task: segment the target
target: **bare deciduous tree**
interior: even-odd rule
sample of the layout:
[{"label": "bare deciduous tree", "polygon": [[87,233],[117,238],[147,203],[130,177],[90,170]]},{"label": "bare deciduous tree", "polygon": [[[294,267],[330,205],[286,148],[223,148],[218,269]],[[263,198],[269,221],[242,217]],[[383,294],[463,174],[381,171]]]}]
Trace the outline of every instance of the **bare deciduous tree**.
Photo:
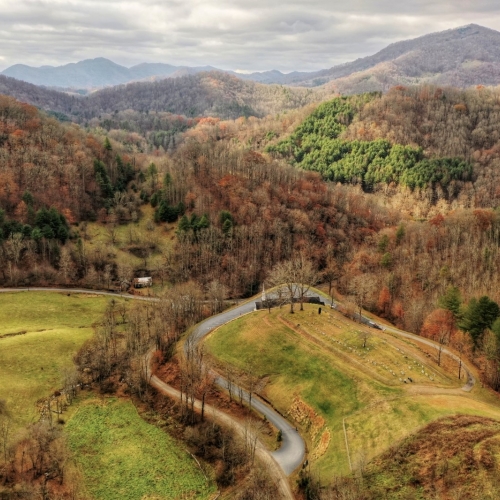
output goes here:
[{"label": "bare deciduous tree", "polygon": [[362,322],[361,321],[362,313],[362,309],[366,307],[367,301],[373,289],[375,282],[372,276],[368,275],[360,275],[353,278],[350,283],[350,288],[354,298],[356,305],[358,309],[358,321]]},{"label": "bare deciduous tree", "polygon": [[277,286],[282,287],[281,294],[286,300],[290,302],[290,312],[294,313],[294,303],[297,298],[300,302],[300,309],[303,310],[303,303],[309,289],[318,282],[319,276],[312,264],[302,253],[296,258],[277,264],[269,276],[269,281],[272,286]]}]

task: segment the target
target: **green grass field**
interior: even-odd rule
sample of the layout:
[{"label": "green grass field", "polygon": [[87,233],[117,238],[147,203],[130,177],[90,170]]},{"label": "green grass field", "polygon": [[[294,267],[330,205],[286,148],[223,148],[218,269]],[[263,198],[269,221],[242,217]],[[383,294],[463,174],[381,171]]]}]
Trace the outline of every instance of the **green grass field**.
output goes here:
[{"label": "green grass field", "polygon": [[[0,399],[5,399],[13,416],[16,427],[25,425],[36,417],[36,401],[49,395],[62,387],[63,374],[65,370],[73,366],[73,357],[79,348],[93,333],[92,325],[103,313],[110,299],[105,297],[73,294],[69,295],[51,292],[0,293]],[[11,334],[26,332],[18,335]]]},{"label": "green grass field", "polygon": [[[216,489],[212,480],[207,481],[192,458],[168,434],[142,420],[132,403],[123,401],[79,400],[63,416],[69,421],[65,427],[68,443],[82,478],[86,498],[97,500],[118,499],[147,499],[208,498]],[[73,356],[84,342],[93,335],[93,325],[102,315],[111,298],[94,295],[45,292],[0,293],[0,399],[5,399],[14,418],[14,426],[17,431],[37,418],[36,402],[62,387],[64,371],[73,367]]]},{"label": "green grass field", "polygon": [[[220,328],[206,340],[208,352],[220,362],[231,364],[238,369],[255,373],[268,383],[261,392],[282,412],[298,423],[308,443],[309,457],[313,469],[326,481],[349,470],[343,425],[345,421],[352,463],[376,456],[388,447],[438,417],[459,412],[487,416],[500,419],[500,404],[485,390],[476,387],[471,394],[459,390],[463,382],[441,369],[421,352],[413,341],[402,341],[380,331],[372,330],[364,349],[361,325],[348,320],[335,311],[324,311],[322,315],[317,315],[317,306],[305,306],[305,311],[290,315],[285,308],[254,313],[240,318]],[[414,383],[403,383],[410,376]]]},{"label": "green grass field", "polygon": [[145,422],[138,414],[132,403],[115,399],[104,400],[90,400],[82,402],[65,427],[69,446],[74,454],[82,475],[87,493],[95,500],[185,499],[208,498],[216,491],[214,481],[206,479],[191,456],[171,437],[156,427]]}]

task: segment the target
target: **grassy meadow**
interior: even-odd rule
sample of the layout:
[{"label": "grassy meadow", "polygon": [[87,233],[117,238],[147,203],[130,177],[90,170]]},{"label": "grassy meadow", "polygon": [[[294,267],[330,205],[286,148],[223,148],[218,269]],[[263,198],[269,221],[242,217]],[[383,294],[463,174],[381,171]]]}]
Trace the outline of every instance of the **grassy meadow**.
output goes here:
[{"label": "grassy meadow", "polygon": [[[67,422],[64,428],[67,443],[73,457],[70,472],[78,478],[79,488],[85,498],[97,500],[126,499],[149,499],[162,500],[184,498],[209,498],[216,490],[214,481],[205,477],[194,460],[177,442],[162,430],[144,421],[131,402],[114,399],[97,399],[91,394],[82,393],[64,415]],[[65,370],[73,367],[73,357],[82,344],[93,335],[92,324],[102,316],[110,298],[96,295],[43,292],[0,293],[0,399],[5,399],[14,419],[14,427],[16,431],[37,420],[37,401],[61,388]],[[73,474],[75,466],[78,472]]]},{"label": "grassy meadow", "polygon": [[92,324],[101,317],[110,299],[106,297],[81,294],[67,294],[51,292],[18,292],[0,294],[0,399],[5,399],[14,419],[16,427],[25,425],[37,417],[36,402],[62,387],[62,382],[65,370],[73,367],[73,356],[84,342],[93,335]]},{"label": "grassy meadow", "polygon": [[145,422],[138,414],[136,409],[131,402],[114,399],[99,400],[90,399],[81,402],[65,428],[69,447],[73,453],[82,476],[86,494],[97,500],[123,500],[150,499],[160,500],[175,499],[208,499],[216,490],[214,481],[205,477],[192,457],[170,436],[158,428]]},{"label": "grassy meadow", "polygon": [[291,315],[286,308],[257,312],[240,318],[216,330],[206,341],[208,352],[218,362],[228,363],[242,371],[251,371],[260,377],[264,386],[260,392],[299,425],[308,443],[309,459],[313,469],[323,480],[350,471],[343,427],[345,423],[352,464],[377,456],[391,445],[439,417],[460,413],[479,415],[500,419],[500,404],[488,391],[476,387],[470,394],[460,391],[464,381],[438,367],[436,363],[422,352],[414,341],[400,339],[381,331],[368,329],[347,319],[335,311],[323,309],[323,314],[319,315],[317,306],[305,305],[305,310]]}]

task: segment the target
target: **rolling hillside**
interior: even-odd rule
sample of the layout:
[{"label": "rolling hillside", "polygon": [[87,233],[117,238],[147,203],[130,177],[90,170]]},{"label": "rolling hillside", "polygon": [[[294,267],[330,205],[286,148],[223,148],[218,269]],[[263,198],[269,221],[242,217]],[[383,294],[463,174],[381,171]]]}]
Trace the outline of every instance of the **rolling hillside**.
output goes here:
[{"label": "rolling hillside", "polygon": [[233,76],[214,71],[148,83],[134,83],[123,86],[102,90],[94,93],[81,102],[82,115],[87,119],[102,112],[111,112],[129,109],[140,111],[167,111],[192,117],[199,116],[215,116],[235,119],[241,116],[263,116],[301,107],[312,102],[319,101],[325,92],[315,92],[310,89],[292,89],[276,85],[269,86],[256,83],[243,81]]},{"label": "rolling hillside", "polygon": [[[334,94],[354,94],[372,91],[386,91],[397,85],[432,84],[462,88],[478,85],[494,86],[500,84],[500,32],[475,25],[463,27],[392,44],[378,53],[334,68],[313,73],[294,72],[287,75],[274,71],[245,75],[220,71],[207,71],[212,67],[182,68],[164,64],[140,64],[129,69],[102,58],[54,68],[33,68],[17,65],[7,69],[0,76],[0,92],[47,110],[63,113],[76,121],[85,122],[104,113],[114,113],[127,110],[142,112],[168,112],[192,117],[213,116],[225,119],[233,119],[243,116],[264,116],[298,108],[312,102],[318,102]],[[39,84],[64,88],[93,88],[112,86],[92,93],[85,97],[75,96],[26,83],[30,81]]]},{"label": "rolling hillside", "polygon": [[[310,75],[307,79],[290,82],[296,85],[316,85],[333,81],[336,88],[349,93],[355,93],[368,90],[385,90],[395,84],[429,82],[460,86],[467,86],[479,84],[494,85],[499,84],[500,70],[500,32],[471,24],[460,28],[430,34],[414,39],[394,43],[374,55]],[[362,81],[372,79],[367,88],[360,85]]]},{"label": "rolling hillside", "polygon": [[0,75],[0,94],[8,95],[47,111],[62,113],[69,119],[82,122],[98,116],[102,113],[113,113],[126,110],[145,112],[169,112],[189,117],[214,116],[226,119],[235,119],[241,116],[263,116],[298,108],[310,103],[321,100],[327,91],[301,88],[289,88],[276,85],[265,85],[249,81],[244,81],[234,76],[221,72],[214,71],[185,75],[159,81],[134,83],[112,87],[95,92],[87,96],[74,96]]},{"label": "rolling hillside", "polygon": [[[497,399],[486,390],[476,387],[469,393],[461,390],[454,363],[439,367],[435,362],[433,348],[429,357],[416,337],[409,341],[379,330],[372,330],[349,320],[337,312],[326,309],[318,316],[316,306],[306,304],[303,311],[296,311],[292,317],[285,308],[249,314],[214,331],[206,341],[207,352],[217,367],[232,366],[235,379],[246,381],[252,376],[257,378],[259,391],[296,425],[307,442],[309,467],[325,486],[336,482],[334,478],[353,470],[361,473],[367,462],[385,453],[385,474],[402,489],[413,484],[407,474],[398,474],[396,453],[409,456],[416,447],[399,447],[400,442],[427,424],[445,416],[461,421],[464,428],[478,423],[490,427],[489,434],[475,441],[497,435],[500,411]],[[438,454],[443,444],[446,426],[438,423],[433,428],[434,433],[422,451]],[[451,450],[442,451],[450,458],[450,451],[459,445],[450,443]],[[449,498],[438,494],[434,497],[424,496],[417,498]],[[366,498],[389,498],[386,494]],[[456,413],[475,417],[455,417]],[[409,495],[391,498],[414,498]],[[372,478],[375,484],[381,476]],[[347,498],[365,498],[361,495]],[[491,467],[496,463],[490,458]],[[396,484],[390,484],[389,492]],[[326,495],[318,498],[333,498]]]},{"label": "rolling hillside", "polygon": [[[460,199],[461,206],[469,207],[473,196],[476,208],[497,206],[500,193],[496,191],[499,142],[498,119],[498,90],[482,88],[463,90],[426,85],[415,87],[396,86],[385,94],[375,93],[338,98],[322,104],[298,126],[293,134],[267,147],[267,151],[303,169],[320,172],[325,179],[361,185],[365,191],[381,190],[388,186],[406,186],[410,191],[427,190],[430,204],[435,205],[441,200],[448,202]],[[414,210],[416,205],[411,201],[408,206],[399,205],[397,209]]]},{"label": "rolling hillside", "polygon": [[[328,84],[329,88],[343,94],[353,94],[377,90],[386,91],[392,86],[399,84],[435,83],[442,85],[450,85],[463,88],[474,85],[498,85],[500,81],[500,32],[473,24],[458,28],[430,34],[414,39],[394,43],[373,55],[317,72],[309,73],[300,73],[296,72],[286,75],[269,72],[259,74],[260,80],[266,83],[279,83],[288,85],[313,87]],[[254,75],[247,75],[246,78],[253,79]]]},{"label": "rolling hillside", "polygon": [[32,84],[2,75],[0,75],[0,94],[13,97],[19,101],[30,104],[44,110],[70,114],[73,109],[77,109],[80,104],[78,97],[69,95],[65,93],[36,86]]}]

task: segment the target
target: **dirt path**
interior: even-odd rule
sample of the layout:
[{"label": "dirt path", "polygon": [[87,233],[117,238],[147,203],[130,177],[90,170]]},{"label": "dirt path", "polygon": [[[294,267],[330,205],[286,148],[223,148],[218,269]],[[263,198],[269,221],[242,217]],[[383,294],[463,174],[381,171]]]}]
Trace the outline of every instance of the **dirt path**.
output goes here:
[{"label": "dirt path", "polygon": [[[282,498],[293,500],[294,498],[288,479],[283,470],[265,447],[260,440],[257,440],[256,451],[256,456],[266,467],[270,472],[271,477],[276,479]],[[205,413],[226,426],[234,429],[243,440],[249,432],[241,422],[225,413],[210,405],[205,404]],[[163,394],[175,399],[180,400],[181,396],[180,392],[167,384],[154,375],[152,375],[149,380],[150,384]],[[201,412],[202,402],[196,399],[195,404],[195,408]]]}]

